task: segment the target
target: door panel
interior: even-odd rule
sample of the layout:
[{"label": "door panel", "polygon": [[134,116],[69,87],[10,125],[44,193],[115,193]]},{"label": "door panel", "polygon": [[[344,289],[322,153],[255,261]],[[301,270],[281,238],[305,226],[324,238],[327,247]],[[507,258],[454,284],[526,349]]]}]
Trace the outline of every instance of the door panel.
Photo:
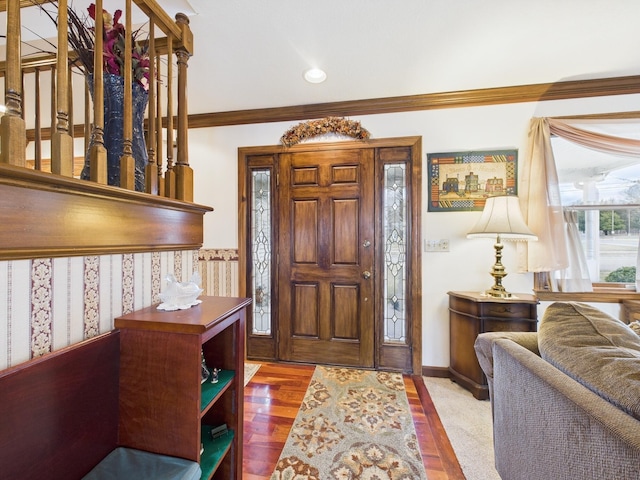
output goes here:
[{"label": "door panel", "polygon": [[357,286],[343,285],[333,285],[332,307],[333,331],[332,337],[337,339],[354,340],[358,340],[360,336],[358,304],[360,295]]},{"label": "door panel", "polygon": [[293,308],[291,313],[293,318],[298,319],[292,325],[292,329],[291,334],[297,337],[304,337],[319,338],[319,332],[318,303],[319,299],[318,284],[306,284],[298,283],[291,286],[293,293]]},{"label": "door panel", "polygon": [[317,200],[295,200],[291,203],[292,209],[293,249],[293,262],[296,264],[309,264],[318,265],[319,261],[318,254],[318,234],[317,230],[318,224],[319,205]]},{"label": "door panel", "polygon": [[374,297],[373,278],[362,273],[373,271],[374,254],[373,152],[370,148],[307,153],[281,154],[279,167],[281,182],[279,187],[280,229],[278,280],[279,284],[279,356],[283,360],[369,367],[374,366]]}]

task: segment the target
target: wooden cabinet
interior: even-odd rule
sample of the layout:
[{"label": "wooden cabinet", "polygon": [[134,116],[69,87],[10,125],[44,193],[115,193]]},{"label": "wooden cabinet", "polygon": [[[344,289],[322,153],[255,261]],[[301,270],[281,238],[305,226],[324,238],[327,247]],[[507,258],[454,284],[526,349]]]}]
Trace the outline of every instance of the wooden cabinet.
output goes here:
[{"label": "wooden cabinet", "polygon": [[474,343],[478,335],[485,332],[508,331],[524,332],[537,330],[537,307],[538,301],[535,296],[526,294],[513,294],[513,297],[505,299],[491,297],[472,292],[448,292],[449,298],[450,326],[450,361],[449,372],[452,380],[469,390],[477,399],[488,399],[488,393],[487,380],[478,362],[474,348]]},{"label": "wooden cabinet", "polygon": [[[202,478],[240,479],[242,470],[242,453],[245,307],[252,301],[246,298],[216,297],[200,297],[202,303],[187,310],[161,311],[152,306],[115,319],[115,327],[119,329],[121,338],[119,412],[119,444],[125,446],[198,461],[203,471]],[[203,351],[208,367],[221,369],[218,383],[201,382],[201,356]],[[230,431],[227,435],[213,440],[210,434],[211,428],[225,423]]]}]

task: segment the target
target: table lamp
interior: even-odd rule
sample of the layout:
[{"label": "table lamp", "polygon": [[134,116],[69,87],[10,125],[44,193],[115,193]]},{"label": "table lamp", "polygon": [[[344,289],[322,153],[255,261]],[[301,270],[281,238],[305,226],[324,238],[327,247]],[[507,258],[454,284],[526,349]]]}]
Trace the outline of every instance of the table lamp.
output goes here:
[{"label": "table lamp", "polygon": [[511,293],[507,292],[502,285],[502,280],[507,274],[505,269],[501,262],[503,245],[501,239],[520,241],[526,241],[537,240],[537,236],[528,228],[522,216],[517,196],[495,196],[487,198],[481,217],[471,231],[467,234],[467,238],[479,238],[483,237],[496,238],[495,249],[495,263],[490,273],[494,278],[494,285],[484,293],[492,297],[505,298],[511,297]]}]

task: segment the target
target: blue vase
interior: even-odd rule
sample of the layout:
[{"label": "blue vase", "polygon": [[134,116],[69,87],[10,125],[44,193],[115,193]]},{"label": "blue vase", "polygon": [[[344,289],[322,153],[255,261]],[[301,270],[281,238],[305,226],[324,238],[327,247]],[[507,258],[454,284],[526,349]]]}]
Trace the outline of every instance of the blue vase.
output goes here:
[{"label": "blue vase", "polygon": [[[107,151],[107,177],[109,185],[120,186],[120,159],[123,153],[124,77],[114,74],[104,73],[104,145]],[[135,81],[132,86],[132,110],[133,114],[132,125],[132,155],[135,160],[135,191],[145,192],[145,168],[148,162],[148,154],[144,134],[144,118],[148,100],[148,92]],[[84,166],[80,177],[85,180],[90,179],[90,148],[86,153]],[[93,99],[93,77],[91,74],[88,78],[90,92]]]}]

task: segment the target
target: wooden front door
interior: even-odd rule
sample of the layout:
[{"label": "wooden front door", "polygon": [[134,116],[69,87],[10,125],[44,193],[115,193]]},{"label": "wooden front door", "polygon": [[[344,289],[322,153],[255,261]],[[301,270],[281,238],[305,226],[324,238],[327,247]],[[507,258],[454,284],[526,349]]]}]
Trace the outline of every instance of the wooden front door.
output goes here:
[{"label": "wooden front door", "polygon": [[281,154],[280,158],[278,195],[280,240],[277,248],[278,309],[279,359],[290,361],[369,367],[374,367],[374,267],[375,261],[374,170],[373,149],[335,150]]}]

